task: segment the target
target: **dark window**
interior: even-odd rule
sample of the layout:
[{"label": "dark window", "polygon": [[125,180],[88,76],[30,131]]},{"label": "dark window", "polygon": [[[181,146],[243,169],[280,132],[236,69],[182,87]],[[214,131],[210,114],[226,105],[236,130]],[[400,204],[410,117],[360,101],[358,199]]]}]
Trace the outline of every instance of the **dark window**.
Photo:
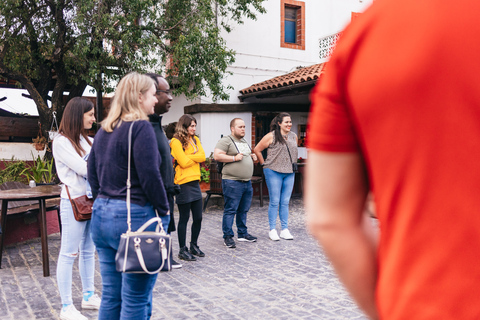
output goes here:
[{"label": "dark window", "polygon": [[285,7],[285,24],[284,22],[285,30],[285,40],[283,40],[287,43],[296,43],[297,23],[297,8],[289,7]]}]

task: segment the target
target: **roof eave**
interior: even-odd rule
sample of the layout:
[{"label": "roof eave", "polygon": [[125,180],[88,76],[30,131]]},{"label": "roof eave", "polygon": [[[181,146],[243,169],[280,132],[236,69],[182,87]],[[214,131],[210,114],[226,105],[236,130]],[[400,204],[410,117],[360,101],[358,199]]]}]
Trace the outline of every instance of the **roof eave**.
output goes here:
[{"label": "roof eave", "polygon": [[274,94],[276,95],[279,93],[285,94],[285,92],[290,91],[297,91],[300,89],[305,89],[305,87],[314,86],[317,80],[317,79],[307,81],[298,83],[291,85],[284,86],[265,90],[257,91],[245,94],[242,94],[238,96],[239,100],[243,102],[245,100],[252,97],[261,96],[269,96]]}]

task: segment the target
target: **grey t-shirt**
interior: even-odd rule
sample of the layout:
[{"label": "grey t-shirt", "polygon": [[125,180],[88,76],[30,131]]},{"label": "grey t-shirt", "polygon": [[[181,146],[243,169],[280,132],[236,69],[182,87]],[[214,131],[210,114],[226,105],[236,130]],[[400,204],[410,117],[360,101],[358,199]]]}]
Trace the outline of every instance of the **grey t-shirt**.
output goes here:
[{"label": "grey t-shirt", "polygon": [[234,156],[239,153],[238,151],[243,154],[243,158],[241,161],[231,162],[224,163],[224,166],[222,172],[222,179],[247,181],[250,180],[253,174],[254,165],[253,160],[251,156],[251,149],[245,139],[238,140],[234,136],[230,135],[226,136],[219,140],[215,148],[226,152],[226,154],[230,156]]}]

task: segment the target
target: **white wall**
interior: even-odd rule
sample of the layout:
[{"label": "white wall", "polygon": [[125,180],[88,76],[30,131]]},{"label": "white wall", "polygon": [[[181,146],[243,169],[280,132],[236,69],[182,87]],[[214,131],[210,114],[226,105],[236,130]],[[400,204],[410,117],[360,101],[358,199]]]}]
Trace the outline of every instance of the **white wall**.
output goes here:
[{"label": "white wall", "polygon": [[[298,67],[304,67],[323,62],[319,57],[319,39],[341,31],[350,22],[352,12],[362,12],[371,4],[372,0],[322,0],[304,0],[305,6],[305,50],[281,48],[281,21],[280,12],[282,3],[278,0],[269,0],[264,3],[267,13],[258,16],[256,21],[248,20],[242,25],[234,26],[233,31],[229,33],[224,32],[223,36],[226,40],[228,48],[236,51],[236,62],[227,69],[234,74],[226,78],[225,82],[235,88],[229,91],[230,97],[228,103],[238,103],[239,90],[246,88],[253,84],[294,71]],[[206,103],[213,102],[208,97],[203,97],[202,102]]]},{"label": "white wall", "polygon": [[172,122],[177,122],[179,119],[184,113],[184,107],[188,105],[197,104],[195,103],[200,103],[200,99],[192,100],[187,100],[184,95],[180,95],[182,96],[173,96],[173,100],[169,112],[163,114],[162,123],[163,127],[164,126]]},{"label": "white wall", "polygon": [[[307,124],[308,116],[308,112],[290,112],[291,117],[292,121],[292,127],[291,131],[296,133],[298,137],[299,134],[298,127],[298,125],[305,125]],[[307,158],[307,149],[304,147],[299,147],[298,150],[298,157],[305,159]]]},{"label": "white wall", "polygon": [[31,161],[35,159],[39,154],[42,159],[46,151],[37,151],[34,147],[32,143],[22,143],[6,142],[2,142],[0,145],[0,159],[5,160],[11,160],[13,156],[17,160]]},{"label": "white wall", "polygon": [[229,125],[231,120],[234,118],[242,118],[246,125],[246,132],[245,139],[250,145],[251,141],[251,130],[252,114],[248,111],[243,113],[206,113],[196,114],[192,115],[197,119],[197,135],[199,136],[207,158],[214,150],[215,146],[223,133],[224,136],[231,133]]}]

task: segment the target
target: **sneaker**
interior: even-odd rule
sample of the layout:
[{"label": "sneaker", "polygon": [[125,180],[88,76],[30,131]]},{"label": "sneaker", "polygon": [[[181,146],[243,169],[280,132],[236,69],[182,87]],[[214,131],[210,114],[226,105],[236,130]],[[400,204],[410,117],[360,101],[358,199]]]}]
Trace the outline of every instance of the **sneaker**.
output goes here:
[{"label": "sneaker", "polygon": [[101,298],[96,294],[94,294],[87,300],[86,301],[84,297],[82,300],[82,305],[81,303],[82,309],[93,309],[98,310],[100,307],[101,302]]},{"label": "sneaker", "polygon": [[190,253],[199,257],[203,257],[205,256],[204,252],[201,251],[197,244],[191,242],[190,245]]},{"label": "sneaker", "polygon": [[242,237],[238,237],[238,241],[241,242],[255,242],[257,241],[257,237],[255,237],[247,233],[246,235]]},{"label": "sneaker", "polygon": [[276,230],[274,229],[272,229],[269,233],[269,238],[274,241],[279,241],[280,239]]},{"label": "sneaker", "polygon": [[293,236],[290,233],[288,229],[283,229],[280,234],[280,236],[282,239],[289,240],[293,240]]},{"label": "sneaker", "polygon": [[61,310],[60,315],[60,319],[63,320],[88,320],[88,318],[84,316],[77,310],[73,304],[71,304]]},{"label": "sneaker", "polygon": [[232,237],[226,237],[225,239],[224,237],[224,242],[225,246],[227,246],[229,248],[236,248],[236,245]]},{"label": "sneaker", "polygon": [[177,269],[182,268],[182,264],[172,259],[171,261],[172,267],[172,269]]}]

